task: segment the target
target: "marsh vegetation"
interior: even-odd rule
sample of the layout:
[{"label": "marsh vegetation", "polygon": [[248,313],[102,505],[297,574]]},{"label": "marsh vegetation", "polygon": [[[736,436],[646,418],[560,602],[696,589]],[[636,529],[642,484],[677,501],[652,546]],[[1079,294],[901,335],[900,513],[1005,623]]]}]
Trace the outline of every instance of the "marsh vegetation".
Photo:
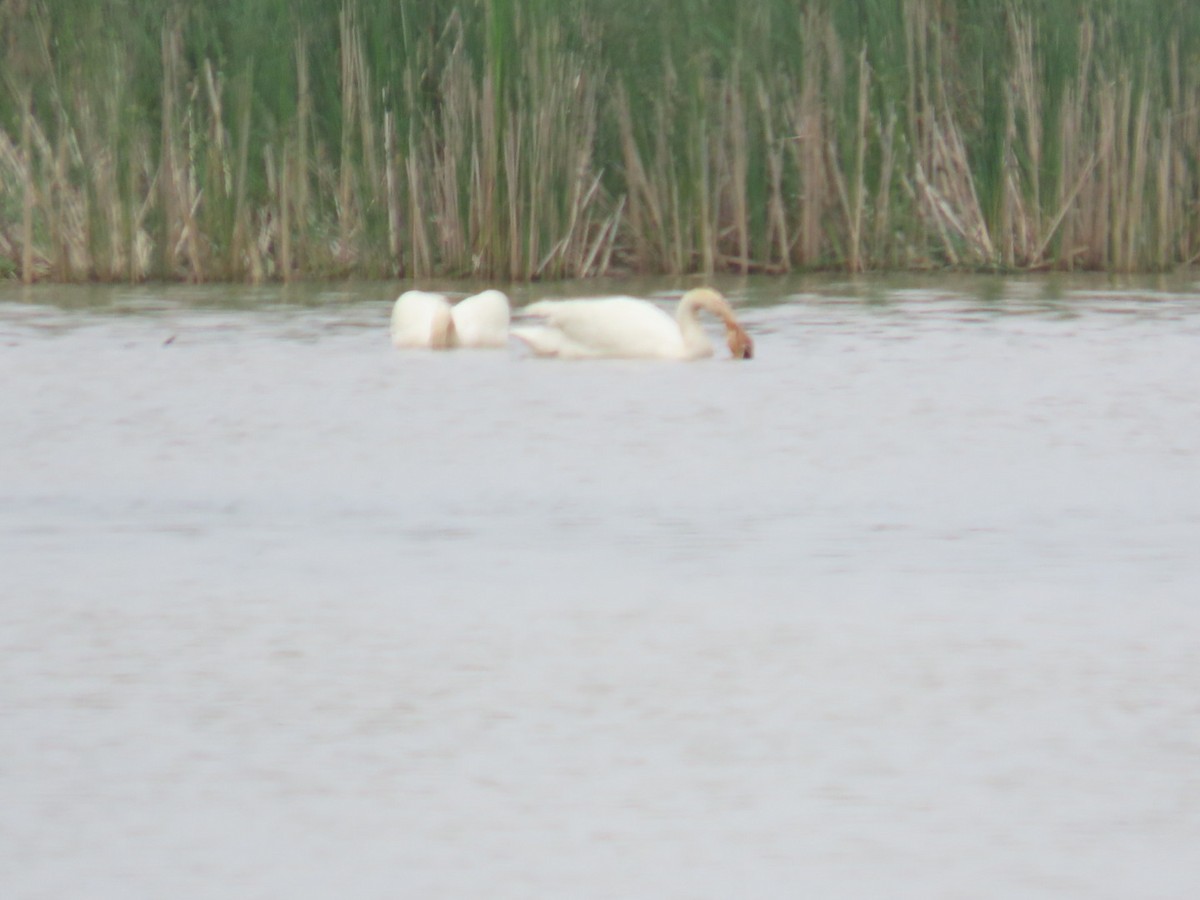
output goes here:
[{"label": "marsh vegetation", "polygon": [[1084,5],[1018,0],[811,0],[638,0],[456,0],[261,0],[199,6],[171,0],[10,0],[0,5],[0,273],[29,280],[261,280],[348,275],[420,278],[436,275],[521,280],[605,274],[955,268],[1159,270],[1190,264],[1200,255],[1200,7],[1180,0],[1102,0]]}]

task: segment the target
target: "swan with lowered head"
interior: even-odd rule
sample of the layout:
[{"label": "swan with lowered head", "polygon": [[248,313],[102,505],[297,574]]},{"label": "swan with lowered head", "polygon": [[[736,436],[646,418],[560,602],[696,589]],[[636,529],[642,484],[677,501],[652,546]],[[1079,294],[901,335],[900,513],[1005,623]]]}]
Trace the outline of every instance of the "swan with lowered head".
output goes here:
[{"label": "swan with lowered head", "polygon": [[734,358],[747,359],[753,357],[753,342],[737,321],[729,304],[721,294],[710,288],[696,288],[685,293],[680,301],[674,318],[652,303],[628,297],[575,300],[541,301],[526,307],[525,313],[540,320],[542,324],[513,328],[511,333],[530,347],[535,355],[573,359],[606,357],[693,360],[711,356],[713,348],[699,320],[699,311],[704,310],[721,319],[726,329],[727,343]]},{"label": "swan with lowered head", "polygon": [[434,349],[449,349],[461,347],[504,347],[507,343],[510,312],[508,297],[498,290],[488,290],[465,299],[452,307],[448,299],[442,294],[413,290],[402,294],[394,304],[391,320],[391,336],[395,347],[418,347]]}]

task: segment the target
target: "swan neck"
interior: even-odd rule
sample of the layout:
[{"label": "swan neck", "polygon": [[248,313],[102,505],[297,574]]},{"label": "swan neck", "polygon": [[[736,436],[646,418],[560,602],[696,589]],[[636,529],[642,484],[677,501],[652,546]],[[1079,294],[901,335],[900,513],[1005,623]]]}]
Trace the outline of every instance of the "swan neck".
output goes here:
[{"label": "swan neck", "polygon": [[699,311],[702,305],[693,294],[689,293],[684,295],[679,304],[676,315],[676,319],[681,333],[686,354],[690,357],[706,356],[712,354],[712,346],[699,319]]}]

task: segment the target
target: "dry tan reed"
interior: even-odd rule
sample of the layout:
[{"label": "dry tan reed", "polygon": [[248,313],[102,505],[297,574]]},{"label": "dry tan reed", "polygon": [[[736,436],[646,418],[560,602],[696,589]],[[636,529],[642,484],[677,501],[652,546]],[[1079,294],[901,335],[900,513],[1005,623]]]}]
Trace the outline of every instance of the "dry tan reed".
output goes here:
[{"label": "dry tan reed", "polygon": [[[1078,23],[1070,74],[1057,73],[1044,47],[1046,21],[1020,0],[1006,3],[995,20],[996,84],[965,86],[959,22],[932,0],[898,0],[894,59],[874,41],[836,25],[829,4],[806,3],[789,24],[796,32],[785,59],[758,60],[751,38],[697,49],[668,42],[655,58],[623,71],[579,35],[603,28],[491,5],[485,40],[466,6],[411,32],[397,77],[372,50],[370,4],[340,3],[335,23],[336,67],[312,58],[316,38],[298,23],[287,52],[290,103],[277,116],[266,109],[253,65],[194,50],[184,8],[174,6],[156,35],[155,118],[133,120],[135,75],[114,42],[102,78],[89,77],[53,56],[52,16],[29,12],[29,52],[2,65],[8,106],[0,147],[7,222],[0,224],[0,270],[25,279],[276,279],[349,273],[420,278],[443,275],[521,279],[584,277],[615,272],[780,272],[831,265],[854,271],[883,267],[1164,269],[1197,259],[1200,58],[1179,36],[1135,59],[1117,52],[1117,24],[1085,14]],[[765,6],[746,11],[739,27],[760,36],[781,24]],[[507,42],[521,50],[497,57]]]}]

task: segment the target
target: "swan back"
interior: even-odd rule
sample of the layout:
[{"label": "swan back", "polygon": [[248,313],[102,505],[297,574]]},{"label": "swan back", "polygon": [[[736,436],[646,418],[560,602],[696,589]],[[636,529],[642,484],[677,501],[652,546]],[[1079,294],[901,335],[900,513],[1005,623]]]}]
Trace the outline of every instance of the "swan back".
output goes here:
[{"label": "swan back", "polygon": [[447,349],[455,343],[455,327],[449,302],[443,295],[417,290],[404,292],[394,303],[391,318],[391,336],[394,346],[403,348],[420,347],[436,349]]},{"label": "swan back", "polygon": [[680,331],[674,320],[658,307],[645,301],[627,297],[612,297],[599,299],[543,301],[526,306],[525,313],[541,320],[543,325],[531,328],[513,329],[513,334],[527,343],[535,353],[570,358],[610,357],[651,358],[681,358],[684,350]]},{"label": "swan back", "polygon": [[460,301],[451,310],[456,338],[456,347],[503,347],[507,345],[510,320],[510,305],[507,296],[499,290],[487,290]]}]

